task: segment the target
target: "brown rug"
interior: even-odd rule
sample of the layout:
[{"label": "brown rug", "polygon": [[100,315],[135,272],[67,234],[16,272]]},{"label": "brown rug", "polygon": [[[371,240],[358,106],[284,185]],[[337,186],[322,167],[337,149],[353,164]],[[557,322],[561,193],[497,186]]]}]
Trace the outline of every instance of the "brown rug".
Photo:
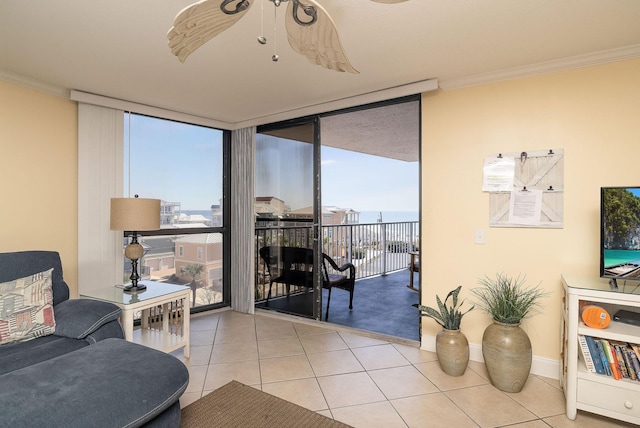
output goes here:
[{"label": "brown rug", "polygon": [[235,427],[242,428],[276,427],[281,428],[289,427],[322,428],[343,428],[349,426],[282,399],[236,381],[232,381],[182,409],[181,414],[182,419],[181,428]]}]

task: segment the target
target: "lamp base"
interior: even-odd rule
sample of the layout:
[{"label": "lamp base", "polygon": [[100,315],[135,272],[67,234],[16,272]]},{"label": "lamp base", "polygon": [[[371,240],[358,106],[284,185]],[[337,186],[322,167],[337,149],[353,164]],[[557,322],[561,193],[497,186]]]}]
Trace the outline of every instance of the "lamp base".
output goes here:
[{"label": "lamp base", "polygon": [[137,292],[146,290],[147,286],[143,284],[138,282],[136,286],[134,286],[130,284],[123,285],[123,290],[126,292]]}]

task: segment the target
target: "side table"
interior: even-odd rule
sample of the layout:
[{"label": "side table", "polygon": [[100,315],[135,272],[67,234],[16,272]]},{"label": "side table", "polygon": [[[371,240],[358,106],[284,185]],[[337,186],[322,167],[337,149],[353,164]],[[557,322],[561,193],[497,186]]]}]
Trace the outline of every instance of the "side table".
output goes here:
[{"label": "side table", "polygon": [[[126,340],[167,352],[171,352],[182,347],[185,358],[189,358],[190,352],[189,326],[190,322],[190,287],[146,280],[140,282],[148,287],[142,292],[126,292],[120,287],[116,286],[81,292],[79,296],[113,303],[122,309],[121,322],[125,335]],[[134,331],[134,317],[137,312],[141,312],[141,328]]]}]

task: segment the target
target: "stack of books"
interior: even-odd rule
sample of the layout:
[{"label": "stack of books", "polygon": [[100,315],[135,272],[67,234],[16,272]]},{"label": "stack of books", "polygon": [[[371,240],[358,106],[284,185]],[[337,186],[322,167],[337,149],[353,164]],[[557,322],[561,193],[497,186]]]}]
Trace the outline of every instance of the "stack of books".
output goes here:
[{"label": "stack of books", "polygon": [[640,362],[638,358],[640,354],[640,345],[623,342],[610,340],[583,335],[578,335],[578,340],[584,361],[589,372],[610,376],[617,380],[622,379],[627,379],[635,381],[640,381]]}]

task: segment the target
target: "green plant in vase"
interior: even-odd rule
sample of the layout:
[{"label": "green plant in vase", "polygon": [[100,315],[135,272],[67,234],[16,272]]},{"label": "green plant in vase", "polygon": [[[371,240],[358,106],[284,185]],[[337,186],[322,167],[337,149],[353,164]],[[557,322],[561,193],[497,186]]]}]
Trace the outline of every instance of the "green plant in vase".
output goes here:
[{"label": "green plant in vase", "polygon": [[462,286],[458,286],[457,288],[449,292],[445,298],[444,302],[436,295],[438,310],[419,304],[414,305],[422,312],[421,315],[429,317],[433,319],[443,328],[436,337],[436,352],[441,369],[446,373],[453,376],[461,376],[465,371],[468,364],[469,356],[469,345],[466,337],[460,330],[461,319],[464,315],[474,309],[474,305],[463,312],[461,308],[465,301],[459,302],[459,296]]},{"label": "green plant in vase", "polygon": [[513,278],[499,272],[494,279],[486,276],[477,282],[484,287],[481,287],[470,290],[477,298],[476,305],[482,310],[491,315],[493,320],[500,323],[509,324],[519,324],[528,316],[535,315],[540,307],[540,299],[549,293],[542,290],[539,285],[532,287],[526,285],[526,277],[520,276]]},{"label": "green plant in vase", "polygon": [[505,274],[499,273],[493,278],[486,276],[477,282],[482,286],[471,290],[477,299],[474,304],[492,317],[493,322],[484,331],[482,342],[482,348],[483,356],[489,377],[493,385],[504,392],[520,392],[524,386],[529,375],[532,359],[532,352],[531,343],[527,334],[520,326],[523,319],[540,311],[540,299],[548,295],[540,286],[526,286],[526,277],[520,275],[514,278]]}]

